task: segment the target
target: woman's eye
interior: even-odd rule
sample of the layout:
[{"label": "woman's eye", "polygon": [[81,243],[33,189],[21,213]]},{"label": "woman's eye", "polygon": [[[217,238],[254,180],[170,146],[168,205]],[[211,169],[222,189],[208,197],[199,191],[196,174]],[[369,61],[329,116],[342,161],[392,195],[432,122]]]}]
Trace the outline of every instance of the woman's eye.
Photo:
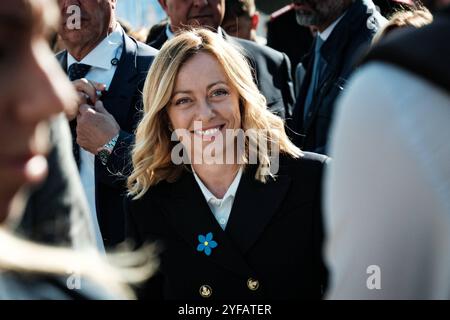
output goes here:
[{"label": "woman's eye", "polygon": [[215,90],[212,94],[212,96],[216,97],[217,96],[224,96],[229,94],[227,90],[223,89],[217,89],[219,90]]},{"label": "woman's eye", "polygon": [[179,105],[188,103],[191,100],[188,98],[181,98],[175,101],[175,105]]}]

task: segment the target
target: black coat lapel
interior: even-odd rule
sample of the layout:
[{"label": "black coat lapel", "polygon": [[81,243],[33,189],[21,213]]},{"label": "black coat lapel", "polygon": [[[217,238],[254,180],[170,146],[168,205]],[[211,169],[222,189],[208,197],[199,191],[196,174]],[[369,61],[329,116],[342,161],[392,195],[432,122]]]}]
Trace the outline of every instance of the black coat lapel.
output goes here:
[{"label": "black coat lapel", "polygon": [[315,118],[322,100],[327,94],[331,88],[336,77],[337,72],[336,65],[328,63],[327,64],[321,78],[316,91],[313,98],[310,111],[313,114],[309,117],[307,117],[307,121],[304,125],[304,132],[308,132]]},{"label": "black coat lapel", "polygon": [[[70,132],[71,130],[72,146],[72,150],[74,158],[78,168],[80,168],[80,157],[79,152],[80,148],[77,143],[76,140],[77,136],[76,131],[77,123],[75,117],[75,119],[69,122]],[[56,55],[56,58],[64,72],[68,75],[67,58],[68,54],[66,50],[64,50]]]},{"label": "black coat lapel", "polygon": [[235,245],[237,246],[242,254],[246,253],[258,239],[263,232],[265,228],[279,208],[288,190],[291,180],[288,176],[280,175],[275,181],[271,179],[265,184],[255,180],[256,166],[248,169],[243,175],[237,191],[230,217],[226,228],[226,232],[230,237]]},{"label": "black coat lapel", "polygon": [[137,45],[131,38],[126,35],[123,36],[124,42],[122,55],[108,91],[102,97],[105,107],[114,117],[121,127],[124,126],[124,123],[130,110],[130,106],[137,90],[137,85],[135,79],[138,75],[137,62]]},{"label": "black coat lapel", "polygon": [[224,268],[246,277],[256,276],[252,270],[245,261],[240,251],[221,228],[215,219],[196,181],[192,174],[186,172],[172,187],[170,191],[170,196],[166,199],[160,199],[164,202],[163,207],[167,209],[166,214],[170,223],[181,236],[191,247],[193,254],[205,255],[205,253],[197,251],[198,242],[198,235],[205,235],[212,231],[213,235],[213,240],[217,242],[218,246],[212,250],[211,254],[208,258]]},{"label": "black coat lapel", "polygon": [[67,51],[65,50],[56,55],[56,57],[61,67],[66,74],[68,73],[67,66]]},{"label": "black coat lapel", "polygon": [[[307,93],[311,80],[312,68],[312,64],[314,57],[312,52],[309,52],[303,57],[301,61],[306,68],[305,78],[301,84],[299,93],[296,98],[296,104],[294,110],[292,128],[298,135],[304,131],[304,125],[303,121],[304,115],[304,106]],[[294,139],[298,139],[296,136]]]},{"label": "black coat lapel", "polygon": [[149,45],[154,48],[160,50],[161,48],[168,39],[166,32],[166,28],[164,28],[161,32],[156,39],[150,42]]}]

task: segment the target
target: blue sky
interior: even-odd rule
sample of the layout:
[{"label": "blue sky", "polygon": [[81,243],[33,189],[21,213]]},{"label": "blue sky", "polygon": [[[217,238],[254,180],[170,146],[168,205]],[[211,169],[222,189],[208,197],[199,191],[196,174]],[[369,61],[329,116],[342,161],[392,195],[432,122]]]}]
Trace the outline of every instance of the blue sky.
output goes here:
[{"label": "blue sky", "polygon": [[122,18],[128,21],[134,28],[144,27],[149,27],[158,22],[165,17],[165,13],[160,6],[157,0],[117,0],[117,15]]}]

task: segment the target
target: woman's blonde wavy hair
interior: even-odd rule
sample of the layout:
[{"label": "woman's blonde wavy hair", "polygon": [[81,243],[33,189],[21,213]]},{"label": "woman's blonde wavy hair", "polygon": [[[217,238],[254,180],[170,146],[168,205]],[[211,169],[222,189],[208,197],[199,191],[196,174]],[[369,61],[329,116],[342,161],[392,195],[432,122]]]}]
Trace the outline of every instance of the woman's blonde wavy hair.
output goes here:
[{"label": "woman's blonde wavy hair", "polygon": [[[266,105],[266,99],[259,91],[253,80],[252,69],[240,49],[229,43],[216,33],[205,29],[191,29],[181,33],[171,40],[165,43],[152,65],[145,82],[143,95],[144,109],[143,117],[137,129],[135,145],[132,154],[133,171],[128,180],[128,186],[129,194],[137,199],[143,196],[149,188],[163,181],[173,182],[179,177],[183,169],[183,165],[175,165],[171,160],[171,152],[176,142],[171,141],[172,133],[169,128],[169,121],[166,108],[170,103],[177,75],[180,69],[191,57],[200,52],[207,53],[215,57],[222,67],[231,85],[235,87],[239,93],[242,124],[241,129],[246,130],[253,129],[264,133],[264,137],[268,143],[276,143],[280,152],[296,158],[301,156],[302,152],[289,139],[285,131],[283,120],[269,111]],[[254,178],[262,182],[266,182],[271,162],[269,154],[270,149],[263,148],[258,150],[258,168]],[[248,164],[249,149],[248,144],[258,145],[257,137],[250,136],[246,142],[242,162]]]}]

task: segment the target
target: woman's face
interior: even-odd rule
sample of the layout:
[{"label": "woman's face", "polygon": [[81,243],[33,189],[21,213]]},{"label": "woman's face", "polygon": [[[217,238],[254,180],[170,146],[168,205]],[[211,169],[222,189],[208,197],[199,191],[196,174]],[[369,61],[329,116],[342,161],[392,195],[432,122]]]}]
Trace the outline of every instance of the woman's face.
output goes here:
[{"label": "woman's face", "polygon": [[201,52],[196,54],[183,65],[177,75],[173,94],[167,110],[169,116],[170,124],[179,137],[179,131],[184,131],[188,137],[183,136],[183,144],[188,151],[194,164],[198,164],[199,159],[207,160],[208,155],[212,154],[221,159],[230,151],[235,149],[233,134],[236,129],[241,129],[241,117],[239,105],[239,95],[237,90],[229,81],[222,67],[213,55]]},{"label": "woman's face", "polygon": [[[60,68],[48,46],[46,38],[46,25],[43,19],[44,5],[52,5],[49,0],[1,0],[0,5],[0,183],[0,223],[5,219],[12,200],[23,184],[40,182],[46,175],[47,167],[45,156],[48,150],[48,142],[49,138],[47,122],[51,116],[59,113],[69,106],[68,101],[76,101],[73,90]],[[35,15],[29,11],[30,2]]]}]

